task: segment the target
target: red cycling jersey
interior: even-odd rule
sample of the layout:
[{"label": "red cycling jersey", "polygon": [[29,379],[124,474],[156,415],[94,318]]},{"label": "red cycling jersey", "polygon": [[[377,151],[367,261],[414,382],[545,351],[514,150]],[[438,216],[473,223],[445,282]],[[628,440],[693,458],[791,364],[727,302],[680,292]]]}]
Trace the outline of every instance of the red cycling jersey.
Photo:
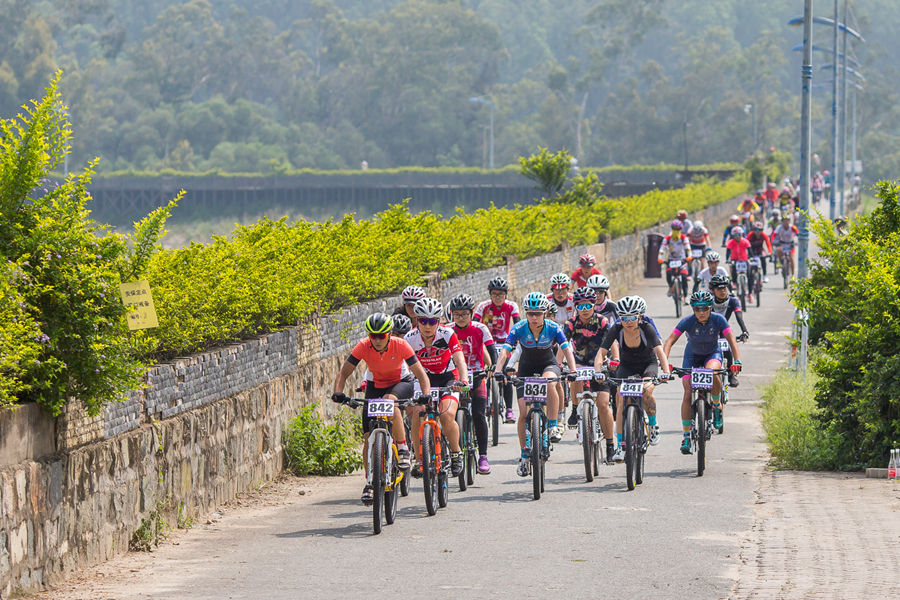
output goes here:
[{"label": "red cycling jersey", "polygon": [[481,322],[488,327],[496,343],[504,343],[513,324],[513,318],[520,319],[519,306],[514,302],[505,300],[503,304],[498,307],[490,300],[486,300],[479,304],[476,308],[473,314],[473,320]]},{"label": "red cycling jersey", "polygon": [[427,347],[419,329],[415,328],[406,334],[405,338],[428,373],[435,374],[449,373],[455,370],[455,364],[452,360],[452,353],[462,352],[462,348],[456,335],[449,327],[438,325],[431,346]]},{"label": "red cycling jersey", "polygon": [[389,341],[387,348],[384,352],[377,352],[369,338],[363,339],[354,347],[348,360],[352,364],[356,365],[361,361],[365,361],[372,378],[374,386],[380,388],[388,388],[401,381],[402,377],[402,365],[405,360],[409,365],[417,362],[413,348],[405,340],[391,337]]},{"label": "red cycling jersey", "polygon": [[751,243],[745,238],[741,238],[739,241],[732,238],[726,244],[727,249],[731,250],[731,261],[749,261],[748,250],[751,246]]},{"label": "red cycling jersey", "polygon": [[[571,289],[577,289],[581,287],[585,287],[587,284],[587,278],[585,278],[581,268],[574,270],[570,277],[572,281],[572,285]],[[602,275],[601,271],[594,266],[589,277],[595,275]]]}]

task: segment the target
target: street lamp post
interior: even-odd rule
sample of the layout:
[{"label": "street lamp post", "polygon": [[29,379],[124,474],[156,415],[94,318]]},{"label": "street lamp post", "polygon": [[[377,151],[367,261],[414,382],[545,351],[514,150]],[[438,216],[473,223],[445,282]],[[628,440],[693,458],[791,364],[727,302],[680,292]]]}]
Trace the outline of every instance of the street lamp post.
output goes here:
[{"label": "street lamp post", "polygon": [[494,170],[494,112],[495,104],[484,99],[475,97],[469,99],[469,102],[482,103],[490,106],[490,169]]},{"label": "street lamp post", "polygon": [[[847,60],[849,48],[848,47],[848,40],[846,27],[843,27],[843,48],[842,75],[841,110],[841,129],[840,142],[841,148],[840,171],[840,195],[839,212],[842,217],[845,213],[846,163],[847,143],[847,112],[848,70]],[[844,12],[843,21],[846,26],[848,21],[848,0],[844,0]]]},{"label": "street lamp post", "polygon": [[833,71],[834,75],[832,83],[832,136],[831,179],[829,203],[829,212],[831,221],[836,218],[836,191],[838,179],[837,169],[838,141],[838,60],[839,48],[838,43],[839,21],[839,0],[834,0],[833,45]]},{"label": "street lamp post", "polygon": [[810,119],[812,91],[812,44],[813,0],[805,0],[803,23],[803,62],[801,76],[801,142],[800,213],[798,223],[799,232],[798,265],[798,278],[808,278],[807,258],[808,260],[809,231],[807,217],[810,208],[811,192],[811,128]]}]

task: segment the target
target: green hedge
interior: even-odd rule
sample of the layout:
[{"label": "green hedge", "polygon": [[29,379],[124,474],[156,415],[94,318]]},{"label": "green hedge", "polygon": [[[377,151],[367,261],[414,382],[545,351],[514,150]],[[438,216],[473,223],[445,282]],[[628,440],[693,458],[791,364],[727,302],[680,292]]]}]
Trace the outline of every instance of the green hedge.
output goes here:
[{"label": "green hedge", "polygon": [[161,327],[139,333],[132,337],[141,355],[154,360],[201,350],[207,347],[292,325],[319,308],[323,312],[396,291],[406,285],[419,282],[423,274],[437,270],[450,277],[502,264],[506,253],[525,258],[555,250],[563,239],[574,245],[595,243],[605,234],[622,235],[672,217],[678,209],[696,210],[731,199],[746,189],[746,183],[737,179],[722,184],[701,183],[678,189],[617,200],[599,200],[587,206],[556,203],[510,209],[493,207],[466,214],[461,211],[448,219],[429,213],[410,214],[405,204],[394,206],[370,220],[356,221],[350,216],[338,222],[315,223],[302,220],[292,223],[264,219],[254,225],[237,227],[231,239],[217,238],[208,244],[193,244],[187,248],[158,252],[151,260],[148,274]]},{"label": "green hedge", "polygon": [[[140,171],[130,170],[105,172],[98,174],[95,178],[109,179],[116,178],[141,178],[174,177],[195,178],[200,177],[257,178],[261,177],[313,175],[318,176],[355,176],[413,174],[440,175],[455,174],[495,175],[501,173],[519,172],[519,165],[507,165],[493,170],[471,167],[442,167],[432,168],[411,166],[386,169],[369,169],[365,171],[358,169],[328,170],[314,169],[296,169],[265,173],[230,173],[217,170],[201,172],[188,172],[165,169],[158,171]],[[681,171],[685,167],[677,165],[660,163],[656,165],[615,165],[603,167],[584,167],[580,171],[601,174],[608,172],[636,172]],[[688,170],[693,171],[739,170],[741,166],[737,163],[715,163],[704,165],[691,165]]]}]

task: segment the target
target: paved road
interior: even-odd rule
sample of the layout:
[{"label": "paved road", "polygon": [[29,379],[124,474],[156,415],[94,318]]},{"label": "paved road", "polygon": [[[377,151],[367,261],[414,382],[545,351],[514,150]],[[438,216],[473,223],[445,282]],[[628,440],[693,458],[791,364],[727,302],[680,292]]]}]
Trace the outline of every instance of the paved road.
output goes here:
[{"label": "paved road", "polygon": [[[546,493],[539,502],[531,498],[531,480],[515,476],[517,452],[513,425],[503,425],[501,445],[489,451],[494,473],[476,478],[476,485],[465,493],[452,491],[449,506],[428,518],[419,481],[414,481],[411,496],[401,499],[397,522],[378,536],[371,535],[371,512],[358,502],[363,480],[360,474],[319,482],[312,493],[273,505],[231,510],[211,525],[200,525],[150,555],[129,555],[106,568],[106,578],[57,590],[66,598],[246,599],[343,598],[380,597],[461,593],[467,598],[539,598],[551,593],[568,598],[726,598],[737,584],[741,544],[751,527],[758,484],[766,455],[757,418],[758,388],[786,359],[792,309],[778,279],[772,278],[759,309],[753,308],[746,314],[751,340],[742,347],[746,371],[726,410],[726,434],[712,438],[705,476],[697,478],[694,457],[680,455],[680,384],[664,386],[657,391],[662,441],[647,454],[645,483],[632,492],[626,491],[624,466],[603,467],[593,484],[584,480],[580,446],[575,445],[572,431],[556,448],[548,465]],[[633,292],[643,295],[664,336],[675,325],[674,307],[661,280],[648,280]],[[673,354],[673,362],[680,363],[683,340]]]}]

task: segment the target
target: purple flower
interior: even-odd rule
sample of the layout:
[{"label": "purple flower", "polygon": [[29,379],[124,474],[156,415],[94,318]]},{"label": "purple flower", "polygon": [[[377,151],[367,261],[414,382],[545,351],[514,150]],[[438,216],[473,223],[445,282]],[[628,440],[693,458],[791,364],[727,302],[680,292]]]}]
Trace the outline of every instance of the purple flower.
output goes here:
[{"label": "purple flower", "polygon": [[57,259],[61,259],[61,255],[59,254],[57,254],[55,255]]}]

